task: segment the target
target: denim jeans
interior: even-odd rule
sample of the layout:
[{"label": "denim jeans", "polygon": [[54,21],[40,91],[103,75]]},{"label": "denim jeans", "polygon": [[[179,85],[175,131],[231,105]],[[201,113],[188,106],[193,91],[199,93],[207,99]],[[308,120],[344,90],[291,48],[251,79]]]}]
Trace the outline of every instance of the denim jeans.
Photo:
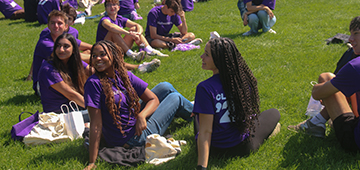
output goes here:
[{"label": "denim jeans", "polygon": [[[144,145],[146,141],[146,137],[151,134],[155,134],[163,135],[166,130],[172,121],[175,115],[180,117],[188,121],[192,121],[193,117],[190,117],[193,109],[193,104],[179,93],[177,91],[170,83],[166,82],[162,82],[155,86],[151,91],[156,94],[158,98],[160,103],[158,107],[154,113],[147,119],[147,129],[143,130],[141,136],[133,136],[127,143],[128,145],[133,146],[140,146]],[[142,109],[146,104],[141,102],[141,103]]]},{"label": "denim jeans", "polygon": [[262,10],[259,11],[255,13],[253,13],[248,16],[248,24],[251,29],[250,31],[253,33],[258,33],[258,31],[261,27],[263,30],[263,32],[265,32],[269,31],[271,27],[275,24],[276,20],[276,19],[275,15],[271,20],[270,18],[266,11]]}]

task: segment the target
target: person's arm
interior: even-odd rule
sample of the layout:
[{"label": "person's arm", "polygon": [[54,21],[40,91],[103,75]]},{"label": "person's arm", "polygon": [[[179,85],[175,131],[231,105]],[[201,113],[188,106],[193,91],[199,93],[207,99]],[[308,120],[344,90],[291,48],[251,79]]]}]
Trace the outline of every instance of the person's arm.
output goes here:
[{"label": "person's arm", "polygon": [[89,165],[84,169],[88,169],[89,170],[96,167],[94,163],[95,163],[98,153],[99,147],[102,131],[102,119],[101,114],[102,114],[100,109],[98,109],[91,107],[87,107],[89,113],[90,119],[90,132],[89,151]]},{"label": "person's arm", "polygon": [[188,28],[186,22],[185,13],[182,9],[178,14],[180,17],[182,22],[181,24],[177,26],[181,34],[182,35],[183,35],[187,34]]},{"label": "person's arm", "polygon": [[[115,24],[111,23],[108,19],[104,19],[101,24],[102,24],[103,27],[109,31],[117,34],[121,34],[133,36],[137,36],[138,33],[134,32],[130,32],[126,30]],[[130,20],[126,21],[129,22],[129,21]]]},{"label": "person's arm", "polygon": [[137,2],[134,3],[134,8],[137,9],[141,8],[140,7],[139,3]]},{"label": "person's arm", "polygon": [[32,74],[33,70],[33,62],[32,62],[30,70],[28,75],[26,79],[25,80],[25,81],[29,81],[33,79],[32,78],[33,72]]},{"label": "person's arm", "polygon": [[157,39],[168,42],[174,42],[176,44],[182,43],[182,42],[181,38],[173,38],[162,36],[157,34],[157,28],[153,26],[150,26],[149,24],[150,36],[153,39]]},{"label": "person's arm", "polygon": [[140,97],[146,104],[144,108],[139,114],[137,117],[136,125],[136,130],[135,135],[139,136],[141,135],[143,130],[145,130],[147,126],[146,119],[148,117],[154,113],[157,108],[159,104],[159,101],[157,97],[152,91],[147,88],[146,88],[144,92]]},{"label": "person's arm", "polygon": [[246,3],[246,7],[248,11],[245,15],[250,15],[248,14],[254,13],[261,10],[265,10],[268,14],[271,20],[274,16],[274,15],[271,9],[268,7],[262,4],[257,6],[256,5],[252,5],[252,1],[251,1]]},{"label": "person's arm", "polygon": [[202,166],[206,168],[208,164],[208,159],[209,157],[211,140],[212,130],[214,115],[210,114],[201,114],[200,112],[199,117],[199,132],[197,141],[198,151],[198,162],[197,164]]},{"label": "person's arm", "polygon": [[87,43],[82,41],[80,44],[79,49],[80,51],[84,51],[91,50],[92,46],[91,44]]},{"label": "person's arm", "polygon": [[312,90],[312,95],[315,100],[320,100],[328,97],[338,92],[339,90],[337,88],[332,85],[330,81],[325,82],[321,83],[314,85],[314,86]]},{"label": "person's arm", "polygon": [[50,86],[54,89],[63,95],[68,99],[74,101],[80,106],[84,108],[85,107],[84,103],[84,99],[82,95],[74,90],[67,84],[63,81],[59,81],[61,82],[56,83]]},{"label": "person's arm", "polygon": [[140,34],[144,33],[143,32],[143,27],[141,25],[130,20],[129,19],[126,23],[126,27],[129,28],[135,27],[136,32],[138,32]]}]

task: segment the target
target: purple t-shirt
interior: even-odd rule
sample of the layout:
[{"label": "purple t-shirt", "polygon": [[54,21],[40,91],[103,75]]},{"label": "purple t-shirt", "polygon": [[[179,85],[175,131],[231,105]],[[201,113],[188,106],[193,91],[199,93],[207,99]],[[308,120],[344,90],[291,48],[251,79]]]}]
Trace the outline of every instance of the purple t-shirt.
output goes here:
[{"label": "purple t-shirt", "polygon": [[[54,44],[54,42],[51,36],[50,32],[42,32],[40,35],[40,37],[37,43],[34,51],[33,62],[33,88],[36,93],[37,91],[36,84],[38,80],[38,72],[43,62],[49,58],[53,50]],[[77,41],[78,46],[80,46],[81,42],[80,40],[76,39]]]},{"label": "purple t-shirt", "polygon": [[13,0],[0,0],[0,11],[5,17],[5,18],[9,19],[15,11],[21,10],[23,8],[21,7]]},{"label": "purple t-shirt", "polygon": [[64,4],[69,3],[69,5],[76,9],[78,9],[78,5],[77,0],[66,0],[62,2],[62,5],[66,5]]},{"label": "purple t-shirt", "polygon": [[112,23],[116,25],[117,25],[122,28],[126,27],[126,23],[128,20],[128,19],[123,17],[119,15],[117,15],[117,17],[115,21],[111,19],[107,14],[105,17],[104,15],[104,17],[100,19],[98,26],[96,38],[96,42],[103,40],[104,40],[104,39],[108,32],[108,30],[104,27],[102,25],[103,20],[107,19]]},{"label": "purple t-shirt", "polygon": [[[355,92],[356,94],[358,109],[359,114],[360,112],[360,61],[360,57],[357,57],[350,61],[343,67],[340,70],[332,80],[330,80],[330,81],[334,87],[335,87],[339,90],[347,97],[351,97]],[[354,130],[355,141],[359,149],[360,147],[360,125],[358,122]]]},{"label": "purple t-shirt", "polygon": [[120,10],[118,12],[119,15],[124,15],[129,14],[133,11],[135,10],[134,4],[139,2],[137,1],[139,0],[119,0],[120,4]]},{"label": "purple t-shirt", "polygon": [[[70,26],[68,31],[66,32],[72,35],[77,39],[78,39],[79,35],[79,34],[78,30]],[[47,34],[48,33],[50,33],[50,31],[48,27],[47,27],[40,33],[40,37],[41,37]]]},{"label": "purple t-shirt", "polygon": [[[194,108],[193,109],[193,113],[211,114],[214,115],[212,132],[211,141],[211,146],[222,148],[227,148],[235,146],[240,143],[250,135],[247,133],[242,133],[234,126],[230,123],[229,113],[227,109],[227,103],[225,94],[221,83],[219,74],[216,74],[208,79],[202,82],[198,85],[196,90]],[[198,133],[196,137],[197,140]]]},{"label": "purple t-shirt", "polygon": [[157,28],[157,34],[160,35],[164,35],[162,36],[168,35],[174,24],[176,25],[174,26],[178,26],[183,23],[182,22],[180,16],[176,14],[172,16],[166,15],[162,13],[161,8],[164,5],[158,6],[157,6],[151,9],[148,15],[147,20],[147,25],[145,33],[146,36],[150,36],[150,30],[149,26],[152,26]]},{"label": "purple t-shirt", "polygon": [[[118,105],[120,94],[121,93],[122,100],[121,101],[121,106],[119,115],[121,118],[121,124],[124,136],[120,131],[115,125],[112,117],[108,111],[105,102],[105,95],[101,84],[98,76],[94,74],[95,75],[90,76],[85,85],[84,92],[85,107],[92,107],[97,109],[101,109],[102,123],[103,127],[102,129],[102,133],[106,141],[106,144],[111,147],[114,146],[123,146],[130,138],[134,136],[135,132],[135,126],[136,120],[134,115],[129,116],[128,106],[127,99],[126,91],[121,80],[117,76],[117,84],[120,90],[119,92],[113,84],[112,88],[113,92],[116,103]],[[143,94],[148,85],[148,84],[130,72],[127,72],[131,83],[139,97]],[[114,83],[114,79],[110,80]]]},{"label": "purple t-shirt", "polygon": [[193,11],[194,7],[194,3],[193,0],[181,0],[181,3],[184,11],[188,12],[189,11]]},{"label": "purple t-shirt", "polygon": [[37,12],[38,20],[40,24],[46,24],[48,23],[47,18],[50,12],[54,10],[59,10],[60,12],[60,4],[59,0],[40,0],[37,7]]},{"label": "purple t-shirt", "polygon": [[[69,103],[69,99],[68,99],[63,95],[59,92],[52,88],[51,85],[61,82],[63,79],[60,74],[54,67],[51,63],[47,62],[44,62],[41,67],[39,71],[38,77],[40,88],[41,98],[41,102],[43,107],[43,111],[46,112],[58,112],[62,110],[60,108],[62,104],[67,104]],[[82,62],[82,63],[85,69],[89,65],[83,61]]]},{"label": "purple t-shirt", "polygon": [[[268,7],[273,10],[275,9],[276,0],[262,0],[264,1],[260,4],[262,4]],[[244,4],[248,3],[249,2],[253,0],[244,0]]]}]

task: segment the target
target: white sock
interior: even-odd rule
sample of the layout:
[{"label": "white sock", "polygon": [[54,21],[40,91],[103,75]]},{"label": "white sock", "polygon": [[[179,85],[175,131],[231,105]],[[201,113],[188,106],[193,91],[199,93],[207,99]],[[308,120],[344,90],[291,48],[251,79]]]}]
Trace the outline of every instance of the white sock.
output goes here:
[{"label": "white sock", "polygon": [[134,53],[130,48],[126,53],[127,56],[132,57],[130,56]]},{"label": "white sock", "polygon": [[144,49],[147,53],[151,53],[154,49],[149,45],[144,48]]},{"label": "white sock", "polygon": [[310,120],[312,123],[316,125],[317,124],[321,124],[319,123],[324,124],[328,121],[319,113],[311,119]]}]

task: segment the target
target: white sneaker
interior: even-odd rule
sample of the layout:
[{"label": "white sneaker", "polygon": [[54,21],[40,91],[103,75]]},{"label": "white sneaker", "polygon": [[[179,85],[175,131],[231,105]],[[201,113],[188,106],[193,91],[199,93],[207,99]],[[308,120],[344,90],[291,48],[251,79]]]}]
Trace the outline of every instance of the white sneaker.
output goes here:
[{"label": "white sneaker", "polygon": [[154,59],[150,62],[145,62],[138,67],[138,69],[141,73],[150,72],[154,71],[155,70],[160,66],[161,62],[160,60],[155,58],[156,59]]},{"label": "white sneaker", "polygon": [[202,39],[198,38],[197,38],[193,40],[188,43],[189,44],[198,45],[202,43],[203,42]]},{"label": "white sneaker", "polygon": [[210,39],[216,38],[220,38],[220,36],[215,30],[214,32],[210,32]]},{"label": "white sneaker", "polygon": [[139,52],[134,52],[128,57],[130,57],[135,60],[139,62],[144,58],[146,53],[144,52],[146,51],[143,51]]},{"label": "white sneaker", "polygon": [[269,29],[269,31],[267,32],[271,33],[276,34],[276,31],[272,30],[274,29]]},{"label": "white sneaker", "polygon": [[82,26],[85,22],[85,16],[81,16],[80,18],[75,19],[74,24],[82,24]]},{"label": "white sneaker", "polygon": [[155,56],[156,55],[160,57],[169,57],[169,55],[161,53],[160,51],[154,49],[152,52],[148,53],[147,54],[151,56]]},{"label": "white sneaker", "polygon": [[88,6],[85,10],[86,14],[89,16],[91,16],[92,13],[91,10],[93,6],[92,2],[90,0]]},{"label": "white sneaker", "polygon": [[253,34],[251,30],[242,34],[244,36],[248,36]]}]

